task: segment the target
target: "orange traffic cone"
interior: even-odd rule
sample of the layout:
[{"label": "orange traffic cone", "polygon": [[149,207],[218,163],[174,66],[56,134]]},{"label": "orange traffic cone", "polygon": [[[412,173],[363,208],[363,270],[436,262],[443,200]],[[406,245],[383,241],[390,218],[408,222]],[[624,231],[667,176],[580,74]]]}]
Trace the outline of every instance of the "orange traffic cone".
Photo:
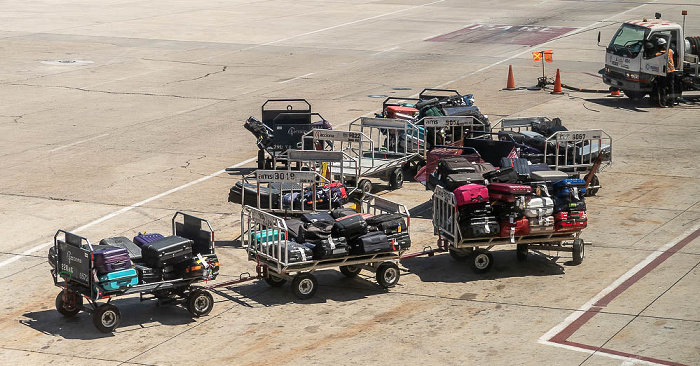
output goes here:
[{"label": "orange traffic cone", "polygon": [[509,65],[509,69],[508,76],[507,85],[505,89],[506,90],[514,90],[516,89],[514,79],[512,67],[512,65]]},{"label": "orange traffic cone", "polygon": [[610,96],[620,97],[621,95],[620,91],[616,89],[612,89],[610,92]]},{"label": "orange traffic cone", "polygon": [[554,88],[551,94],[563,94],[561,84],[560,72],[559,69],[557,69],[556,76],[554,84]]}]

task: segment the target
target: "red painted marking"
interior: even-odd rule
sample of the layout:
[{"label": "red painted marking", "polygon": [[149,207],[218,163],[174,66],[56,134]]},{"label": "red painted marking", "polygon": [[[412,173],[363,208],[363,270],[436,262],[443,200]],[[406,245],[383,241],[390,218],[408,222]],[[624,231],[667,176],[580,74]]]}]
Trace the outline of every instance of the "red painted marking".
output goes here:
[{"label": "red painted marking", "polygon": [[601,308],[594,306],[561,331],[551,338],[550,341],[563,344],[572,335],[582,327],[586,323],[597,314],[600,312]]},{"label": "red painted marking", "polygon": [[578,28],[560,27],[532,26],[525,26],[494,24],[475,24],[452,32],[427,39],[427,41],[436,42],[475,43],[495,43],[506,44],[535,45],[540,44],[567,33]]},{"label": "red painted marking", "polygon": [[624,352],[614,350],[605,348],[601,348],[576,342],[567,341],[560,344],[572,346],[599,352],[604,353],[635,359],[666,365],[673,366],[687,366],[687,365],[676,362],[658,359]]}]

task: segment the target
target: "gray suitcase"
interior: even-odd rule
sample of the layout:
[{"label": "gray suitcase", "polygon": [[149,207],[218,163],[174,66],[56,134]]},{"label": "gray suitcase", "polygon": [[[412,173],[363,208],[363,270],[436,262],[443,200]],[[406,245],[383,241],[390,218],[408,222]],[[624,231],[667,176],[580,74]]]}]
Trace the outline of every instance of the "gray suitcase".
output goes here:
[{"label": "gray suitcase", "polygon": [[530,180],[533,181],[556,182],[568,178],[568,174],[560,171],[552,170],[554,171],[532,171],[530,174]]}]

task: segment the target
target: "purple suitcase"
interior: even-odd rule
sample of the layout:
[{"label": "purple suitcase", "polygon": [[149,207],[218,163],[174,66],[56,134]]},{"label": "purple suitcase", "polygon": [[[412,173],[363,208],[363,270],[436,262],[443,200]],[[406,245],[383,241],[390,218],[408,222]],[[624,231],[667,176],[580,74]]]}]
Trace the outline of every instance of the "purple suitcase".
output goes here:
[{"label": "purple suitcase", "polygon": [[142,233],[144,234],[139,233],[138,235],[134,237],[133,242],[137,244],[140,248],[147,244],[151,243],[164,238],[164,236],[160,234],[156,233]]},{"label": "purple suitcase", "polygon": [[131,268],[132,264],[128,250],[124,248],[111,247],[107,246],[96,246],[95,250],[93,253],[93,262],[98,274],[103,274]]}]

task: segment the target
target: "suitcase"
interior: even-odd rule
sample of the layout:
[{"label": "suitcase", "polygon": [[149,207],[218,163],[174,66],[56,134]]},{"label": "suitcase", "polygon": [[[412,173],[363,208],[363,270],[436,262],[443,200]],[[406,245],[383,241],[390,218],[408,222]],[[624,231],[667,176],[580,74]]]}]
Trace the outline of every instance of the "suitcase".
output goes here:
[{"label": "suitcase", "polygon": [[555,232],[577,231],[581,230],[587,227],[587,219],[569,219],[567,220],[563,220],[555,221]]},{"label": "suitcase", "polygon": [[527,185],[506,183],[491,183],[488,187],[488,192],[490,200],[495,201],[511,202],[515,202],[517,196],[526,196],[531,194],[532,190],[531,186]]},{"label": "suitcase", "polygon": [[465,218],[480,217],[489,216],[493,214],[493,210],[488,201],[483,203],[478,203],[460,206],[458,207],[459,215],[460,220]]},{"label": "suitcase", "polygon": [[428,175],[428,179],[427,182],[426,187],[428,190],[432,190],[434,191],[437,186],[441,186],[445,188],[446,184],[442,179],[441,180],[437,171]]},{"label": "suitcase", "polygon": [[138,235],[134,237],[133,241],[137,246],[142,247],[146,244],[159,240],[164,238],[164,236],[160,234],[156,233],[149,233],[151,234],[143,233],[138,233]]},{"label": "suitcase", "polygon": [[532,197],[529,201],[525,203],[525,207],[524,212],[525,216],[529,218],[539,218],[552,215],[554,211],[554,202],[552,198],[546,197]]},{"label": "suitcase", "polygon": [[296,243],[291,241],[287,243],[287,249],[288,255],[285,255],[284,247],[285,243],[281,243],[278,245],[282,245],[282,258],[279,259],[283,262],[290,263],[304,262],[309,261],[313,259],[313,253],[311,249],[301,244]]},{"label": "suitcase", "polygon": [[303,242],[303,240],[299,240],[300,233],[301,227],[304,223],[299,219],[287,219],[286,218],[285,223],[287,227],[288,236],[288,240],[294,240],[298,242]]},{"label": "suitcase", "polygon": [[143,261],[148,265],[152,267],[159,268],[176,264],[191,259],[193,255],[192,249],[193,241],[179,236],[169,236],[142,246],[142,253]]},{"label": "suitcase", "polygon": [[512,220],[504,221],[500,222],[500,237],[510,237],[511,241],[516,237],[524,236],[530,234],[530,224],[528,219],[524,217]]},{"label": "suitcase", "polygon": [[530,228],[530,235],[540,235],[547,234],[551,233],[555,231],[555,227],[554,225],[555,221],[553,216],[548,216],[540,218],[529,218]]},{"label": "suitcase", "polygon": [[413,116],[418,113],[418,109],[412,107],[400,106],[386,106],[386,118],[413,119]]},{"label": "suitcase", "polygon": [[520,201],[516,201],[518,202],[508,203],[498,201],[494,202],[493,206],[492,206],[494,214],[500,221],[506,221],[512,218],[518,218],[524,216],[523,211],[524,204],[522,207],[519,205]]},{"label": "suitcase", "polygon": [[[552,171],[547,163],[534,163],[529,165],[531,174],[534,172],[551,171]],[[562,178],[560,179],[564,179],[566,178]]]},{"label": "suitcase", "polygon": [[357,213],[354,215],[348,216],[337,219],[332,229],[332,233],[337,237],[345,237],[351,240],[355,238],[365,234],[368,230],[368,224],[362,216],[361,214]]},{"label": "suitcase", "polygon": [[163,269],[159,268],[155,268],[149,267],[145,264],[135,263],[135,268],[138,274],[139,283],[150,283],[159,282],[163,281]]},{"label": "suitcase", "polygon": [[284,232],[276,229],[268,229],[255,231],[251,233],[253,237],[253,243],[260,242],[277,241],[285,239]]},{"label": "suitcase", "polygon": [[512,158],[503,157],[501,160],[501,168],[506,167],[513,167],[518,175],[519,179],[524,180],[530,178],[530,168],[527,160],[522,158]]},{"label": "suitcase", "polygon": [[516,183],[518,180],[518,175],[516,171],[515,171],[513,167],[506,167],[483,173],[483,177],[491,183]]},{"label": "suitcase", "polygon": [[485,185],[485,180],[481,174],[472,172],[466,173],[456,173],[447,175],[444,179],[447,190],[452,191],[461,186],[469,184],[478,184]]},{"label": "suitcase", "polygon": [[554,214],[554,220],[557,221],[568,220],[572,219],[587,220],[587,213],[584,211],[573,211],[569,212],[559,212]]},{"label": "suitcase", "polygon": [[531,170],[530,179],[532,181],[555,182],[568,178],[568,174],[557,170],[553,170],[537,171]]},{"label": "suitcase", "polygon": [[488,202],[489,200],[489,192],[486,186],[482,185],[474,184],[468,184],[455,189],[454,192],[455,197],[457,206],[479,203]]},{"label": "suitcase", "polygon": [[132,267],[132,263],[128,251],[124,248],[120,248],[109,246],[98,245],[93,247],[94,251],[92,252],[94,267],[99,275],[112,272],[124,270]]},{"label": "suitcase", "polygon": [[563,212],[574,211],[586,211],[586,205],[585,200],[582,199],[578,201],[572,201],[567,197],[563,198],[554,196],[553,198],[554,204],[554,212],[560,212],[565,211]]},{"label": "suitcase", "polygon": [[411,239],[409,233],[405,231],[399,232],[393,234],[387,235],[388,240],[390,241],[396,250],[406,250],[410,248],[411,244]]},{"label": "suitcase", "polygon": [[561,120],[559,118],[555,118],[551,120],[544,120],[532,123],[532,131],[539,133],[545,136],[550,136],[556,132],[561,131],[567,131],[568,129],[561,124]]},{"label": "suitcase", "polygon": [[331,214],[327,212],[313,212],[311,213],[305,213],[300,216],[301,220],[306,223],[316,222],[317,221],[334,222],[335,220]]},{"label": "suitcase", "polygon": [[323,259],[344,257],[349,255],[350,248],[348,244],[347,239],[343,237],[335,238],[329,237],[314,246],[313,250],[313,255],[314,259]]},{"label": "suitcase", "polygon": [[308,242],[316,244],[330,236],[335,223],[336,222],[318,221],[311,223],[306,223],[300,227],[300,231],[298,236],[299,242]]},{"label": "suitcase", "polygon": [[389,241],[387,235],[382,232],[370,232],[355,239],[351,249],[351,253],[356,254],[368,254],[395,250],[393,243]]},{"label": "suitcase", "polygon": [[487,162],[482,162],[484,163],[473,163],[474,166],[477,173],[483,174],[489,172],[496,170],[496,168],[491,164]]},{"label": "suitcase", "polygon": [[546,139],[543,135],[533,131],[522,130],[520,133],[523,138],[522,143],[530,147],[532,147],[542,151],[544,150],[546,143]]},{"label": "suitcase", "polygon": [[201,255],[201,260],[197,255],[188,261],[183,262],[175,266],[180,274],[183,278],[194,278],[206,280],[213,280],[218,276],[220,264],[216,254]]},{"label": "suitcase", "polygon": [[556,190],[564,188],[575,187],[585,187],[585,183],[586,184],[584,179],[576,178],[567,178],[553,183],[553,188]]},{"label": "suitcase", "polygon": [[99,243],[99,245],[109,246],[126,249],[131,260],[136,261],[140,260],[142,256],[141,248],[132,241],[127,238],[122,236],[123,237],[115,237],[102,239]]},{"label": "suitcase", "polygon": [[341,207],[342,208],[337,208],[331,211],[331,216],[335,219],[356,214],[357,214],[357,211],[353,209]]},{"label": "suitcase", "polygon": [[445,176],[450,174],[461,173],[475,173],[476,171],[475,167],[466,158],[458,156],[452,156],[450,157],[444,157],[439,160],[437,170],[439,174]]},{"label": "suitcase", "polygon": [[462,237],[467,238],[472,238],[487,237],[499,235],[500,231],[500,226],[494,215],[493,216],[480,217],[461,219],[459,223]]},{"label": "suitcase", "polygon": [[101,288],[105,290],[105,292],[111,292],[124,290],[129,287],[138,284],[138,275],[136,269],[132,268],[125,269],[104,274],[98,276],[98,281]]},{"label": "suitcase", "polygon": [[407,227],[406,222],[404,216],[398,213],[392,213],[390,214],[384,214],[376,215],[370,218],[366,219],[368,226],[374,227],[388,235],[406,231]]}]

